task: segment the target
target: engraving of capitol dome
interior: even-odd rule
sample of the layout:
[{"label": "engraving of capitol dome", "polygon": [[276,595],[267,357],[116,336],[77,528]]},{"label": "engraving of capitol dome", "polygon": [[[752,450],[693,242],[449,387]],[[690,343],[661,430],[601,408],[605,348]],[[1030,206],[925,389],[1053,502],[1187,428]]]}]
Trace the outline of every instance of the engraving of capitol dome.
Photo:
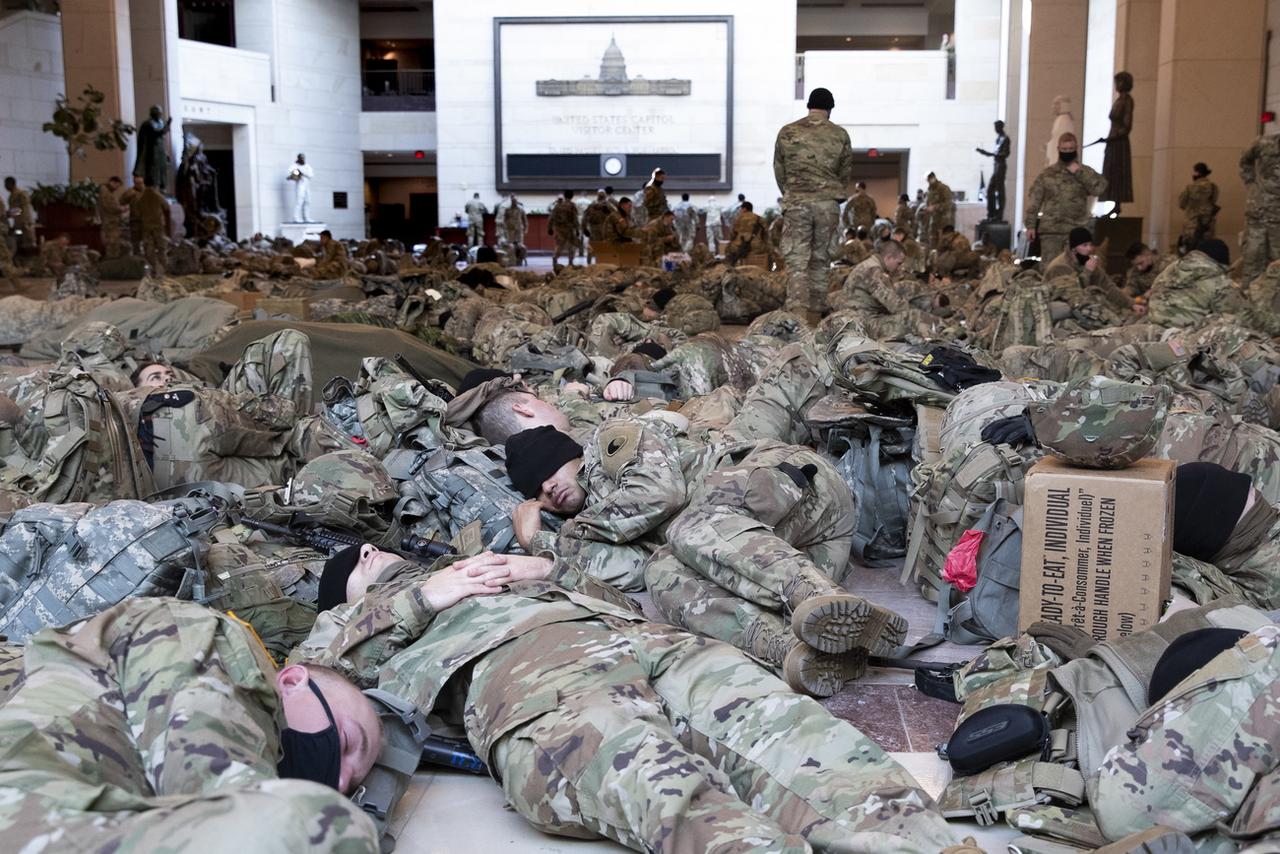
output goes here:
[{"label": "engraving of capitol dome", "polygon": [[627,79],[625,59],[615,40],[612,36],[610,43],[603,55],[600,67],[599,79],[603,81],[620,82],[625,82]]},{"label": "engraving of capitol dome", "polygon": [[634,79],[628,79],[624,55],[613,36],[602,57],[598,78],[583,77],[578,79],[556,79],[536,80],[535,85],[536,96],[549,97],[582,96],[685,96],[691,93],[691,80],[671,78],[665,79],[644,79],[640,74]]}]

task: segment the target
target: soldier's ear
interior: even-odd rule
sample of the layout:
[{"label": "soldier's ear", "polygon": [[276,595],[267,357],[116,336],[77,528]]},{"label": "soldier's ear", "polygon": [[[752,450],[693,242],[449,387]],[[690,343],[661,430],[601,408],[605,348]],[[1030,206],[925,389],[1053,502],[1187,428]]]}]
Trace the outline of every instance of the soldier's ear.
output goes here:
[{"label": "soldier's ear", "polygon": [[287,696],[301,689],[306,690],[310,678],[307,669],[300,665],[295,664],[284,667],[277,673],[276,680],[277,687],[282,697]]}]

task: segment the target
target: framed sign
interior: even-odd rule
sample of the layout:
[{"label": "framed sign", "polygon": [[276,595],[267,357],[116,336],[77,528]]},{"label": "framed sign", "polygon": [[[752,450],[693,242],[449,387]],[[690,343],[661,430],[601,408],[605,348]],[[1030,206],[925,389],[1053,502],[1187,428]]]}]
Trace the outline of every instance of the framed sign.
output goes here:
[{"label": "framed sign", "polygon": [[732,186],[733,16],[623,16],[607,17],[494,18],[495,183],[499,191],[589,189],[609,184],[633,193],[660,166],[667,174],[667,189],[729,190]]}]

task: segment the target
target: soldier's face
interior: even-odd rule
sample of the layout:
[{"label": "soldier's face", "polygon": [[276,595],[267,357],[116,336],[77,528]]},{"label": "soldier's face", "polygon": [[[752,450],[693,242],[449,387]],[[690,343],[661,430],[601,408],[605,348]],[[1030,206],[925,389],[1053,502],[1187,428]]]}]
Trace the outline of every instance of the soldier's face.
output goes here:
[{"label": "soldier's face", "polygon": [[176,381],[176,372],[166,365],[154,364],[143,369],[138,376],[137,388],[164,388]]},{"label": "soldier's face", "polygon": [[901,266],[905,256],[892,254],[887,254],[881,259],[885,270],[891,274],[897,271]]},{"label": "soldier's face", "polygon": [[[368,774],[381,750],[382,740],[381,726],[370,702],[351,684],[326,678],[319,687],[330,707],[340,744],[340,765],[338,790],[348,795]],[[319,700],[309,687],[310,676],[305,667],[293,665],[280,670],[275,679],[287,725],[294,730],[305,733],[320,733],[330,726],[329,718]]]},{"label": "soldier's face", "polygon": [[573,516],[581,510],[585,502],[586,492],[578,482],[578,473],[582,465],[582,459],[578,458],[565,463],[543,482],[539,497],[540,504],[550,512],[563,516]]},{"label": "soldier's face", "polygon": [[380,550],[366,542],[361,548],[360,558],[348,579],[346,587],[346,602],[351,603],[358,599],[376,582],[386,567],[400,559],[397,555]]}]

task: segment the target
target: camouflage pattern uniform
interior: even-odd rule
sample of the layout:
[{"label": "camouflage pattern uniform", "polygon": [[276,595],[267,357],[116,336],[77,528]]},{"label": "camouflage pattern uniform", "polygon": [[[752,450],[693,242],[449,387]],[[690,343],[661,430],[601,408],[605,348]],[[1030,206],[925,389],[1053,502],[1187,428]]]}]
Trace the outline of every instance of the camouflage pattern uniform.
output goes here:
[{"label": "camouflage pattern uniform", "polygon": [[555,248],[553,254],[553,266],[557,265],[560,255],[566,255],[570,266],[577,255],[581,240],[581,234],[577,209],[572,200],[560,198],[551,206],[548,227],[555,240]]},{"label": "camouflage pattern uniform", "polygon": [[894,223],[895,227],[903,229],[909,239],[915,234],[915,211],[909,203],[905,202],[899,202],[894,215]]},{"label": "camouflage pattern uniform", "polygon": [[1125,293],[1115,286],[1102,267],[1101,258],[1093,270],[1089,270],[1076,258],[1076,253],[1068,247],[1046,265],[1044,275],[1044,281],[1051,282],[1060,277],[1077,280],[1081,290],[1093,300],[1103,299],[1114,311],[1128,313],[1132,308],[1132,301]]},{"label": "camouflage pattern uniform", "polygon": [[863,228],[869,232],[875,222],[877,214],[875,201],[864,190],[858,189],[847,201],[842,215],[841,228]]},{"label": "camouflage pattern uniform", "polygon": [[87,621],[62,629],[47,629],[34,636],[25,651],[25,681],[0,710],[0,743],[6,747],[0,786],[7,794],[0,806],[0,831],[14,851],[64,846],[101,852],[182,850],[378,852],[378,838],[369,819],[339,792],[308,781],[278,779],[276,768],[283,716],[273,678],[274,668],[255,638],[240,622],[203,607],[170,599],[128,600]]},{"label": "camouflage pattern uniform", "polygon": [[1261,274],[1269,263],[1280,258],[1280,139],[1264,134],[1242,153],[1239,163],[1240,174],[1246,188],[1245,228],[1242,243],[1242,279],[1247,282]]},{"label": "camouflage pattern uniform", "polygon": [[666,626],[643,622],[607,591],[559,563],[548,582],[520,581],[499,595],[469,598],[438,614],[417,593],[426,569],[400,562],[359,603],[324,614],[300,655],[350,672],[360,684],[374,684],[409,701],[424,712],[464,706],[467,737],[503,785],[508,802],[535,827],[547,833],[582,838],[604,836],[641,851],[731,852],[744,849],[776,851],[833,850],[900,852],[943,849],[955,836],[908,774],[860,732],[786,686],[733,648]]},{"label": "camouflage pattern uniform", "polygon": [[940,246],[943,226],[950,225],[954,226],[955,218],[955,207],[954,194],[950,187],[939,179],[935,178],[929,185],[926,197],[926,206],[928,210],[928,221],[929,249],[936,249]]},{"label": "camouflage pattern uniform", "polygon": [[838,296],[833,302],[833,310],[854,310],[868,325],[868,334],[881,340],[899,338],[906,334],[923,334],[932,326],[932,318],[915,308],[892,284],[879,254],[873,254],[850,271]]},{"label": "camouflage pattern uniform", "polygon": [[1214,238],[1216,216],[1219,210],[1218,203],[1219,193],[1217,185],[1206,176],[1196,178],[1182,189],[1177,203],[1184,213],[1185,219],[1181,235],[1188,246],[1195,246],[1200,240]]},{"label": "camouflage pattern uniform", "polygon": [[330,239],[322,245],[322,255],[308,272],[311,278],[318,279],[339,279],[344,277],[351,271],[351,263],[346,246],[334,239]]},{"label": "camouflage pattern uniform", "polygon": [[980,258],[974,251],[968,239],[958,232],[942,235],[937,248],[937,255],[935,263],[935,274],[944,277],[949,277],[959,270],[964,270],[970,275],[976,275],[979,270]]},{"label": "camouflage pattern uniform", "polygon": [[1065,248],[1071,229],[1088,226],[1091,220],[1089,197],[1101,195],[1106,189],[1106,179],[1090,167],[1081,164],[1079,171],[1072,173],[1066,163],[1058,162],[1046,168],[1035,178],[1029,191],[1023,227],[1035,230],[1040,243],[1042,259],[1053,259]]},{"label": "camouflage pattern uniform", "polygon": [[17,212],[13,217],[15,227],[22,232],[20,245],[24,248],[30,248],[35,246],[36,237],[34,212],[29,192],[19,187],[15,187],[8,197],[8,210]]},{"label": "camouflage pattern uniform", "polygon": [[509,247],[508,251],[514,255],[518,254],[524,245],[524,241],[528,226],[527,215],[522,204],[516,202],[505,207],[502,216],[502,222],[505,229],[506,242]]},{"label": "camouflage pattern uniform", "polygon": [[101,234],[106,258],[110,259],[130,254],[130,249],[124,221],[125,210],[120,201],[119,191],[114,193],[104,184],[99,190],[98,205],[98,214],[101,225]]},{"label": "camouflage pattern uniform", "polygon": [[[1280,774],[1276,769],[1275,749],[1280,733],[1280,628],[1271,625],[1253,631],[1180,683],[1171,693],[1148,709],[1128,732],[1128,741],[1107,752],[1091,803],[1099,827],[1109,840],[1159,824],[1191,834],[1215,830],[1240,840],[1276,834],[1276,788]],[[1236,844],[1219,839],[1231,851]]]},{"label": "camouflage pattern uniform", "polygon": [[1202,252],[1192,251],[1168,267],[1156,278],[1148,297],[1148,318],[1153,323],[1173,327],[1199,327],[1230,313],[1250,326],[1273,336],[1280,333],[1280,316],[1269,310],[1254,308],[1228,276],[1224,267]]},{"label": "camouflage pattern uniform", "polygon": [[466,203],[464,207],[468,222],[467,231],[468,246],[476,246],[484,243],[484,218],[489,212],[486,206],[478,199],[473,198]]},{"label": "camouflage pattern uniform", "polygon": [[633,241],[633,227],[625,215],[620,210],[614,210],[609,213],[602,226],[598,238],[598,242],[620,243]]},{"label": "camouflage pattern uniform", "polygon": [[689,201],[681,200],[673,209],[675,216],[674,223],[682,251],[687,253],[692,250],[699,221],[697,208]]},{"label": "camouflage pattern uniform", "polygon": [[140,239],[143,254],[154,275],[163,275],[166,263],[169,238],[172,233],[172,215],[168,201],[155,187],[146,187],[132,206],[138,208],[141,232]]},{"label": "camouflage pattern uniform", "polygon": [[641,261],[641,265],[655,267],[659,266],[664,255],[670,252],[678,252],[681,247],[673,226],[660,217],[649,222],[641,231],[644,250]]},{"label": "camouflage pattern uniform", "polygon": [[738,263],[750,255],[759,255],[768,253],[770,248],[768,242],[767,229],[763,219],[752,211],[743,210],[734,223],[730,238],[730,242],[725,254],[726,259],[732,263]]},{"label": "camouflage pattern uniform", "polygon": [[781,251],[787,274],[786,309],[803,314],[808,312],[816,319],[825,305],[832,239],[839,220],[839,201],[845,198],[853,174],[853,156],[848,133],[813,110],[809,115],[782,128],[777,135],[774,153],[774,173],[778,186],[783,192],[782,217],[784,221]]},{"label": "camouflage pattern uniform", "polygon": [[142,235],[142,221],[140,200],[143,190],[132,186],[124,190],[119,197],[120,204],[128,210],[128,234],[130,254],[137,251],[141,245]]},{"label": "camouflage pattern uniform", "polygon": [[665,192],[657,182],[651,182],[644,187],[640,205],[644,210],[648,223],[656,220],[670,210]]}]

